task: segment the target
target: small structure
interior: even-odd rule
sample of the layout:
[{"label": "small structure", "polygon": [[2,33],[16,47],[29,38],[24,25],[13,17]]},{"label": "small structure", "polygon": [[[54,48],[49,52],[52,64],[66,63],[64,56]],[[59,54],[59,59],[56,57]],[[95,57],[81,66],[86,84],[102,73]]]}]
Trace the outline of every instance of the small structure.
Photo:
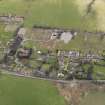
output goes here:
[{"label": "small structure", "polygon": [[58,51],[58,56],[71,57],[71,58],[75,57],[79,57],[80,56],[80,52],[78,51]]},{"label": "small structure", "polygon": [[51,40],[57,39],[58,33],[54,32],[53,34],[52,32]]},{"label": "small structure", "polygon": [[62,33],[62,31],[60,30],[55,30],[53,33],[52,31],[51,40],[58,39],[59,39]]},{"label": "small structure", "polygon": [[26,29],[24,28],[20,28],[18,32],[17,33],[18,36],[24,37],[24,36],[26,33]]},{"label": "small structure", "polygon": [[79,57],[80,55],[81,54],[77,51],[69,51],[69,57]]},{"label": "small structure", "polygon": [[24,19],[25,18],[21,16],[17,16],[7,15],[2,15],[4,16],[0,16],[0,22],[5,22],[5,24],[12,23],[23,23]]},{"label": "small structure", "polygon": [[41,54],[42,52],[41,51],[37,51],[37,54]]},{"label": "small structure", "polygon": [[62,73],[58,73],[57,77],[60,78],[64,78],[65,75]]}]

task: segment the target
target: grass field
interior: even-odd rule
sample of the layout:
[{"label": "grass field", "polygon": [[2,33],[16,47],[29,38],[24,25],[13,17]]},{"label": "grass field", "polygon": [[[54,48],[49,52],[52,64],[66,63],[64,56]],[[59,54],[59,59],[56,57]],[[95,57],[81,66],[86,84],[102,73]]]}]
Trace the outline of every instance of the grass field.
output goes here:
[{"label": "grass field", "polygon": [[105,105],[105,93],[101,92],[92,92],[88,94],[83,100],[80,105]]},{"label": "grass field", "polygon": [[29,26],[31,27],[34,25],[39,25],[57,27],[73,28],[77,28],[83,30],[83,29],[92,30],[96,29],[99,30],[105,31],[105,25],[102,23],[105,23],[105,11],[104,13],[105,8],[105,4],[104,0],[96,0],[93,5],[91,9],[90,14],[86,14],[87,9],[89,4],[91,1],[91,0],[54,0],[18,0],[0,0],[0,15],[5,14],[10,14],[24,16],[25,18],[25,23],[24,21],[25,26]]},{"label": "grass field", "polygon": [[[93,0],[74,0],[78,8],[80,14],[82,15],[86,15],[86,17],[89,21],[89,17],[93,17],[95,19],[96,29],[98,30],[105,31],[105,23],[104,25],[105,21],[105,10],[104,12],[105,8],[105,1],[103,0],[95,0],[93,4],[91,6],[90,13],[88,14],[86,14],[87,9],[89,5],[92,1]],[[91,24],[94,22],[92,21],[90,24]]]},{"label": "grass field", "polygon": [[62,42],[57,43],[57,44],[56,48],[68,50],[79,50],[83,52],[88,52],[90,50],[95,53],[97,54],[98,53],[103,51],[105,47],[105,36],[102,40],[100,37],[101,36],[95,35],[91,35],[90,37],[90,34],[87,38],[87,39],[86,41],[84,35],[79,35],[81,34],[78,35],[72,40],[67,44],[65,44]]},{"label": "grass field", "polygon": [[93,16],[89,16],[88,18],[83,19],[81,14],[79,13],[78,8],[75,2],[76,1],[68,0],[29,0],[31,1],[25,0],[1,0],[0,3],[0,14],[13,14],[20,15],[25,17],[25,25],[28,26],[39,25],[43,25],[55,27],[75,28],[82,29],[95,29],[95,18]]},{"label": "grass field", "polygon": [[0,105],[65,105],[65,103],[63,97],[60,96],[57,90],[53,84],[53,83],[46,81],[34,79],[33,80],[31,79],[21,78],[20,76],[20,78],[12,76],[6,75],[2,75],[0,78]]}]

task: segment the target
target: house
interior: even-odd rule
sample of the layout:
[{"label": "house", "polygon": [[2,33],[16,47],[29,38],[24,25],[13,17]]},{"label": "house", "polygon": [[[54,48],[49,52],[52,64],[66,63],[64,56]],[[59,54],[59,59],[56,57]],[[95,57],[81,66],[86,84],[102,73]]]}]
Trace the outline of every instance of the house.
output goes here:
[{"label": "house", "polygon": [[24,28],[20,28],[17,33],[17,36],[19,36],[23,37],[26,33],[26,29]]},{"label": "house", "polygon": [[80,56],[80,52],[78,51],[58,51],[58,56],[70,57],[68,58],[73,57],[79,57]]},{"label": "house", "polygon": [[54,30],[54,32],[52,32],[51,39],[51,40],[58,39],[59,39],[62,33],[62,31],[60,30]]},{"label": "house", "polygon": [[80,55],[81,54],[77,51],[69,51],[69,57],[79,57]]}]

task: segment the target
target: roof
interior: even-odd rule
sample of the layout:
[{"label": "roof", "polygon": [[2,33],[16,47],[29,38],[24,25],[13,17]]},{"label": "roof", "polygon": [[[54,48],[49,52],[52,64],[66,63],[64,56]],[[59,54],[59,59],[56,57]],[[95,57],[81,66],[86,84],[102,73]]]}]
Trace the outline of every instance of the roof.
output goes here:
[{"label": "roof", "polygon": [[20,28],[17,34],[18,35],[25,35],[26,31],[26,29],[24,28]]},{"label": "roof", "polygon": [[72,36],[71,32],[65,32],[61,34],[61,40],[65,41],[63,42],[66,43],[67,43],[72,39],[73,35]]}]

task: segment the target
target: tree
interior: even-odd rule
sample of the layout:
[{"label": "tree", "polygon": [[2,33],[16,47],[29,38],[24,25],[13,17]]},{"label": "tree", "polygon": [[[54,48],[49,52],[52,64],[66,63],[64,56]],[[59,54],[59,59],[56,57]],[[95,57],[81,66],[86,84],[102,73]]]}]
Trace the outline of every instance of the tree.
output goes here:
[{"label": "tree", "polygon": [[87,72],[87,78],[88,80],[92,80],[93,68],[94,68],[92,64],[91,64],[88,69]]},{"label": "tree", "polygon": [[59,69],[58,61],[56,57],[49,57],[49,60],[48,58],[47,63],[51,65],[51,69],[54,70],[52,69],[57,70]]}]

